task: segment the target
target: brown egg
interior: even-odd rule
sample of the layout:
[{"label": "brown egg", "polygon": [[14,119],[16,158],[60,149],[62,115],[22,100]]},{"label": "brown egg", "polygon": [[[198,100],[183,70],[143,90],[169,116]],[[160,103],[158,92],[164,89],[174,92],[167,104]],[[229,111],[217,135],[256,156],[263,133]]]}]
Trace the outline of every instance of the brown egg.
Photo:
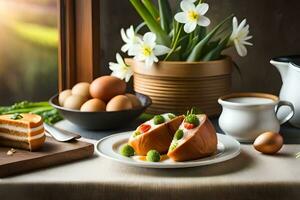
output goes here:
[{"label": "brown egg", "polygon": [[86,82],[80,82],[82,83],[78,83],[74,86],[73,86],[72,90],[72,94],[77,95],[78,95],[89,98],[90,96],[89,90],[90,86],[90,84]]},{"label": "brown egg", "polygon": [[115,96],[124,94],[126,89],[126,83],[122,80],[118,78],[111,76],[103,76],[101,77],[96,79],[91,83],[90,88],[90,93],[93,98],[97,98],[107,102]]},{"label": "brown egg", "polygon": [[94,98],[95,99],[91,99],[86,102],[82,105],[80,109],[81,111],[90,112],[95,112],[104,111],[106,110],[106,106],[105,102],[102,101],[102,100]]},{"label": "brown egg", "polygon": [[128,94],[125,94],[130,100],[132,104],[133,109],[134,108],[138,108],[142,106],[140,101],[135,95],[127,93]]},{"label": "brown egg", "polygon": [[59,97],[58,98],[60,107],[61,106],[63,106],[64,102],[66,99],[68,97],[72,95],[72,93],[70,89],[66,90],[65,90],[59,93]]},{"label": "brown egg", "polygon": [[132,105],[130,100],[127,96],[123,95],[118,95],[113,98],[108,102],[106,107],[106,111],[118,111],[132,109]]},{"label": "brown egg", "polygon": [[79,110],[82,105],[87,101],[87,98],[79,95],[72,95],[68,97],[67,97],[64,103],[64,107],[67,108],[72,109]]},{"label": "brown egg", "polygon": [[265,132],[257,137],[253,145],[256,150],[262,153],[267,154],[274,154],[278,152],[281,148],[283,145],[283,140],[282,136],[278,133],[270,132]]}]

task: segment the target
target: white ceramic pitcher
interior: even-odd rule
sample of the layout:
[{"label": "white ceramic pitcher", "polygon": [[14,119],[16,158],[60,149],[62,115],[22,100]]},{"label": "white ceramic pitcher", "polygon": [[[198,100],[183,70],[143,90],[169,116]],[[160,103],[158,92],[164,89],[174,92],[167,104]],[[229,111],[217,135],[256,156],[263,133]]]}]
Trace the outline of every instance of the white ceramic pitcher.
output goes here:
[{"label": "white ceramic pitcher", "polygon": [[[280,93],[280,98],[281,100],[285,100],[291,102],[294,106],[295,110],[295,114],[294,115],[289,121],[293,126],[300,128],[300,55],[298,56],[290,56],[278,57],[271,60],[270,63],[276,67],[280,73],[282,80],[283,84]],[[282,107],[279,111],[278,114],[278,118],[282,118],[287,115],[290,111],[290,108],[286,107]]]}]

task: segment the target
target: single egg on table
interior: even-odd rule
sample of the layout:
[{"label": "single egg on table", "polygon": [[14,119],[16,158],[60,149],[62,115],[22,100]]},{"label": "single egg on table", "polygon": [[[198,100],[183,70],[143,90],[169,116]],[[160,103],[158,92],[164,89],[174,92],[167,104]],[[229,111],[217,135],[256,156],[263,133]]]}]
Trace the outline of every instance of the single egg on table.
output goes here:
[{"label": "single egg on table", "polygon": [[88,100],[86,97],[78,95],[72,95],[68,97],[67,97],[64,103],[64,107],[67,108],[72,109],[79,110],[84,103]]},{"label": "single egg on table", "polygon": [[133,109],[134,108],[138,108],[142,106],[142,105],[140,101],[137,97],[138,96],[128,93],[124,95],[127,96],[130,100],[132,104]]},{"label": "single egg on table", "polygon": [[283,140],[282,136],[278,133],[272,132],[266,132],[264,133],[263,133],[256,138],[253,145],[256,150],[262,153],[267,154],[274,154],[276,153],[282,148],[283,144]]},{"label": "single egg on table", "polygon": [[90,88],[90,93],[93,98],[97,98],[107,102],[114,97],[118,95],[122,95],[125,94],[126,87],[126,83],[122,80],[116,77],[112,76],[103,76],[96,79],[91,83]]},{"label": "single egg on table", "polygon": [[106,111],[118,111],[132,109],[132,105],[130,100],[127,96],[123,95],[118,95],[113,98],[108,102],[106,107]]},{"label": "single egg on table", "polygon": [[70,89],[66,89],[68,90],[65,90],[59,93],[59,95],[58,99],[60,107],[61,106],[63,106],[64,102],[66,99],[68,97],[72,95],[72,91]]},{"label": "single egg on table", "polygon": [[78,95],[83,96],[89,98],[90,96],[89,90],[90,86],[90,84],[86,82],[80,82],[82,83],[77,83],[77,84],[73,86],[72,90],[72,94],[74,95]]},{"label": "single egg on table", "polygon": [[95,99],[91,99],[87,101],[81,106],[80,111],[91,112],[97,112],[104,111],[106,110],[106,106],[105,102],[99,99],[93,98]]}]

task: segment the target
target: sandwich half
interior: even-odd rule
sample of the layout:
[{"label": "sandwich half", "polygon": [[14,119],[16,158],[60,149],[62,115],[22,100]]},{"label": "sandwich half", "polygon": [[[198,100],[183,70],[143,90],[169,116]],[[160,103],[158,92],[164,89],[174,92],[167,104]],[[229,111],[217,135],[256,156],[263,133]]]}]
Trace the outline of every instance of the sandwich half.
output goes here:
[{"label": "sandwich half", "polygon": [[214,127],[206,115],[203,114],[199,115],[191,114],[186,116],[182,123],[179,127],[175,134],[167,155],[175,161],[184,161],[193,160],[209,156],[213,154],[217,151],[217,137],[216,132]]},{"label": "sandwich half", "polygon": [[18,148],[34,151],[40,148],[44,143],[46,137],[44,131],[43,122],[42,118],[38,115],[34,114],[17,114],[13,115],[0,115],[0,145],[9,147]]},{"label": "sandwich half", "polygon": [[172,141],[174,134],[180,125],[184,118],[184,116],[180,116],[176,117],[176,116],[170,113],[165,113],[167,114],[157,115],[152,119],[140,125],[134,132],[129,139],[128,144],[133,147],[137,155],[145,156],[149,150],[155,150],[162,154],[167,152],[170,145]]}]

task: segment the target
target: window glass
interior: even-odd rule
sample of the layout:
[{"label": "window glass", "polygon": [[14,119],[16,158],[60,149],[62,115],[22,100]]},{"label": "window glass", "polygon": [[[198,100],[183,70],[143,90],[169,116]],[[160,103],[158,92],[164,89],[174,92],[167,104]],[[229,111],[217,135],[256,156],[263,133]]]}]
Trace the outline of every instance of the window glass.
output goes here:
[{"label": "window glass", "polygon": [[58,40],[57,17],[57,0],[0,0],[0,89],[0,105],[7,105],[15,102],[24,100],[35,101],[46,100],[57,91],[57,83],[58,77],[57,73],[58,57]]}]

